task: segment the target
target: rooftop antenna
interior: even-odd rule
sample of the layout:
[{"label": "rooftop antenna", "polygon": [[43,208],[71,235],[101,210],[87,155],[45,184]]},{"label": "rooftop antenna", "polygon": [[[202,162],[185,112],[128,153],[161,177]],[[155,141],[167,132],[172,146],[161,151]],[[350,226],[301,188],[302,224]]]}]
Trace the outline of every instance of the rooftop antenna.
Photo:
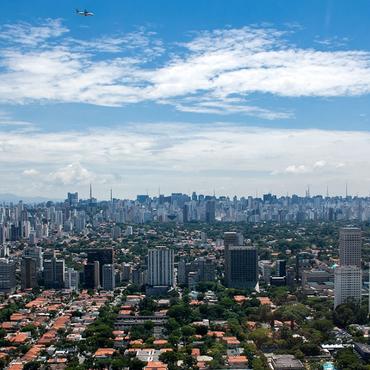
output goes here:
[{"label": "rooftop antenna", "polygon": [[110,199],[112,203],[113,201],[113,196],[112,187],[110,190]]},{"label": "rooftop antenna", "polygon": [[90,202],[92,199],[92,185],[90,182]]},{"label": "rooftop antenna", "polygon": [[348,196],[348,184],[346,181],[345,191],[346,199]]},{"label": "rooftop antenna", "polygon": [[329,191],[328,186],[327,184],[326,191],[326,196],[328,199],[329,195]]}]

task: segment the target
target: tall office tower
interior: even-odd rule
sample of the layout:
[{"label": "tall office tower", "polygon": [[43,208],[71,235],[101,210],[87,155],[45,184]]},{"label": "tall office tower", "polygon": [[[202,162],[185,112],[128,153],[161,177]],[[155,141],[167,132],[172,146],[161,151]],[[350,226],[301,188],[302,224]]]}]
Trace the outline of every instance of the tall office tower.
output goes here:
[{"label": "tall office tower", "polygon": [[198,257],[194,262],[194,266],[197,273],[197,280],[201,282],[212,281],[216,280],[216,272],[215,263],[214,259],[210,258],[202,257]]},{"label": "tall office tower", "polygon": [[109,264],[105,264],[103,267],[102,286],[104,290],[114,290],[115,288],[115,270],[113,265]]},{"label": "tall office tower", "polygon": [[30,221],[26,220],[24,221],[22,221],[22,238],[28,239],[30,235],[31,229],[31,225]]},{"label": "tall office tower", "polygon": [[362,234],[361,229],[353,227],[345,227],[340,229],[339,240],[339,248],[340,266],[335,269],[334,279],[335,285],[335,291],[334,308],[350,299],[359,302],[361,301],[362,278],[361,263]]},{"label": "tall office tower", "polygon": [[87,263],[84,267],[84,287],[88,289],[96,289],[100,287],[100,266],[99,261],[93,261],[95,262]]},{"label": "tall office tower", "polygon": [[276,263],[276,276],[281,277],[285,277],[286,275],[286,261],[284,260],[277,260]]},{"label": "tall office tower", "polygon": [[296,278],[296,282],[298,285],[300,281],[302,276],[303,271],[312,267],[314,262],[314,255],[310,253],[304,251],[296,254],[296,261],[295,272]]},{"label": "tall office tower", "polygon": [[186,205],[185,203],[182,210],[183,216],[183,222],[186,223],[190,221],[190,206],[187,202]]},{"label": "tall office tower", "polygon": [[42,237],[44,238],[48,238],[49,234],[49,227],[48,223],[44,223],[43,225],[42,223]]},{"label": "tall office tower", "polygon": [[69,205],[69,206],[74,207],[76,207],[78,203],[78,194],[77,192],[73,193],[68,192],[67,198]]},{"label": "tall office tower", "polygon": [[240,246],[244,244],[244,239],[242,234],[235,232],[224,232],[224,245],[226,250],[227,248],[227,247],[232,245],[236,246]]},{"label": "tall office tower", "polygon": [[116,226],[113,226],[111,231],[112,239],[114,240],[118,240],[116,239],[121,238],[121,229],[118,225],[114,225]]},{"label": "tall office tower", "polygon": [[229,247],[227,246],[238,245],[238,234],[235,232],[224,232],[224,244],[225,248]]},{"label": "tall office tower", "polygon": [[129,281],[131,276],[131,265],[126,263],[122,263],[122,270],[121,279],[124,281]]},{"label": "tall office tower", "polygon": [[256,248],[244,246],[228,246],[225,256],[225,269],[228,273],[225,277],[227,287],[232,288],[255,288],[258,280],[258,261]]},{"label": "tall office tower", "polygon": [[148,284],[151,286],[165,286],[169,287],[174,286],[174,251],[164,246],[159,246],[149,250],[148,257]]},{"label": "tall office tower", "polygon": [[79,272],[72,268],[67,268],[66,272],[65,273],[65,288],[73,290],[78,290],[79,286]]},{"label": "tall office tower", "polygon": [[125,232],[125,236],[129,236],[133,235],[133,227],[131,226],[127,226]]},{"label": "tall office tower", "polygon": [[113,263],[113,248],[105,248],[103,249],[91,249],[87,250],[87,259],[88,263],[92,263],[96,261],[100,262],[99,263],[99,285],[102,286],[102,279],[103,267],[106,263],[112,265]]},{"label": "tall office tower", "polygon": [[23,257],[29,257],[35,260],[37,272],[42,270],[43,266],[43,259],[42,248],[37,246],[27,246],[29,247],[25,247],[23,251]]},{"label": "tall office tower", "polygon": [[63,218],[63,212],[62,210],[59,210],[55,211],[55,221],[54,223],[59,226],[62,226],[64,221]]},{"label": "tall office tower", "polygon": [[260,264],[259,262],[262,271],[262,275],[263,279],[267,285],[268,284],[270,283],[270,282],[272,266],[270,261],[260,261]]},{"label": "tall office tower", "polygon": [[225,280],[226,282],[230,280],[229,262],[228,264],[227,262],[229,246],[237,246],[242,244],[243,243],[239,243],[240,234],[236,232],[224,232],[224,250],[225,268],[224,266]]},{"label": "tall office tower", "polygon": [[15,262],[12,262],[7,259],[3,258],[5,259],[0,259],[0,292],[5,293],[12,293],[15,291],[16,285],[16,269]]},{"label": "tall office tower", "polygon": [[205,219],[206,223],[214,223],[215,221],[215,201],[213,200],[207,200],[205,206]]},{"label": "tall office tower", "polygon": [[187,279],[189,271],[188,265],[189,265],[184,257],[181,257],[179,263],[178,261],[177,276],[177,281],[179,285],[182,285],[187,284]]},{"label": "tall office tower", "polygon": [[141,267],[136,267],[132,269],[132,283],[137,286],[140,287],[141,287],[146,283],[143,270],[142,271]]},{"label": "tall office tower", "polygon": [[361,302],[361,292],[362,284],[361,269],[356,266],[340,266],[335,268],[334,275],[334,284],[335,290],[334,305],[334,309],[339,305],[345,303],[349,300],[353,300],[359,303]]},{"label": "tall office tower", "polygon": [[44,284],[46,288],[60,289],[64,288],[65,274],[65,259],[57,259],[54,257],[48,260],[44,260]]},{"label": "tall office tower", "polygon": [[7,236],[7,228],[6,224],[2,223],[0,225],[0,244],[2,244],[6,242]]},{"label": "tall office tower", "polygon": [[35,230],[31,230],[29,236],[29,244],[32,245],[36,244],[37,241],[36,232]]},{"label": "tall office tower", "polygon": [[360,228],[352,227],[345,227],[340,229],[339,240],[339,248],[340,266],[356,266],[361,268],[361,257],[362,237],[362,233]]},{"label": "tall office tower", "polygon": [[0,245],[0,258],[5,258],[9,257],[10,252],[9,250],[9,246],[6,244],[2,244],[4,245]]},{"label": "tall office tower", "polygon": [[16,241],[20,239],[21,237],[21,228],[20,228],[18,223],[16,224],[11,224],[10,229],[10,240],[12,241]]},{"label": "tall office tower", "polygon": [[30,257],[23,257],[21,261],[21,288],[24,289],[30,289],[34,288],[38,286],[37,279],[37,267],[36,260]]}]

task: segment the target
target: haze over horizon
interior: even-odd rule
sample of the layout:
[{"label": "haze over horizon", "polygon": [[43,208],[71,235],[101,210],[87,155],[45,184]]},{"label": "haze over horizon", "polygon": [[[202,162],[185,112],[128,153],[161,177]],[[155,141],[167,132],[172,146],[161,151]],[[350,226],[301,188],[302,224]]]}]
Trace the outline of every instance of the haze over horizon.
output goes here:
[{"label": "haze over horizon", "polygon": [[[77,4],[69,0],[54,4],[44,0],[4,2],[0,6],[0,160],[2,177],[0,192],[27,197],[41,196],[52,199],[64,199],[67,191],[78,191],[83,198],[92,182],[97,199],[108,199],[110,187],[119,198],[132,198],[139,194],[170,193],[174,192],[235,195],[239,196],[266,193],[303,195],[309,184],[312,194],[333,194],[344,195],[347,182],[350,194],[368,196],[370,189],[370,99],[370,42],[368,36],[370,2],[360,0],[353,4],[343,1],[315,1],[298,3],[293,1],[192,1],[183,2],[157,1],[113,2],[81,1]],[[80,17],[75,14],[75,6],[95,12],[94,17]]]}]

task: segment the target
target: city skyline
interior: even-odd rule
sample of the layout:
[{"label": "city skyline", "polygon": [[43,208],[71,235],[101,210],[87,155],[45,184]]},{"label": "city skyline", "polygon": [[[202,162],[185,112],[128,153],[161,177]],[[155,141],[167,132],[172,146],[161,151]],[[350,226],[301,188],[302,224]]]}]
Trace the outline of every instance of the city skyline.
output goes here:
[{"label": "city skyline", "polygon": [[242,1],[199,3],[194,1],[174,5],[164,0],[160,8],[147,1],[131,3],[111,3],[108,7],[94,0],[81,5],[95,12],[94,17],[77,17],[71,0],[56,5],[40,0],[32,2],[3,3],[0,18],[0,75],[2,82],[0,93],[0,137],[2,177],[0,192],[28,196],[62,197],[72,187],[81,193],[90,182],[94,183],[95,195],[104,199],[106,189],[112,187],[123,197],[147,192],[154,194],[159,186],[164,191],[222,193],[239,195],[272,192],[280,194],[299,193],[309,184],[313,192],[325,194],[327,185],[333,194],[343,194],[347,181],[353,194],[368,195],[370,187],[370,179],[362,174],[370,172],[370,166],[366,159],[370,156],[369,141],[370,44],[365,36],[369,22],[366,16],[370,4],[360,0],[355,7],[344,1],[306,2],[298,5],[293,1],[246,3]]},{"label": "city skyline", "polygon": [[205,370],[220,369],[287,370],[370,370],[370,46],[369,0],[158,0],[98,1],[2,0],[0,8],[0,369],[13,370],[120,370]]}]

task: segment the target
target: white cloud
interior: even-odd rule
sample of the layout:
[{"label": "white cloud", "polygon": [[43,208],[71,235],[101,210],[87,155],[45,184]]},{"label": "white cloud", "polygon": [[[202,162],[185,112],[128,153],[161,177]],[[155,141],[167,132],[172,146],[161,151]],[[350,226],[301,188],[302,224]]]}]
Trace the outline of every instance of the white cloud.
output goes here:
[{"label": "white cloud", "polygon": [[95,179],[94,174],[89,171],[85,168],[79,163],[72,163],[49,174],[48,179],[49,180],[55,183],[61,183],[64,185],[68,185],[87,184]]},{"label": "white cloud", "polygon": [[67,48],[71,48],[76,51],[82,52],[86,52],[86,51],[95,53],[98,52],[110,53],[131,52],[135,52],[135,57],[140,56],[141,59],[150,60],[155,57],[160,56],[165,50],[162,41],[156,38],[156,33],[154,32],[146,31],[143,27],[135,31],[123,34],[119,34],[107,36],[103,36],[96,39],[88,40],[84,40],[73,38],[67,38],[63,43]]},{"label": "white cloud", "polygon": [[0,27],[0,41],[4,41],[12,43],[21,44],[25,46],[38,46],[42,43],[48,39],[58,37],[69,31],[65,26],[62,25],[62,21],[59,19],[47,19],[40,24],[35,26],[25,22],[21,22],[14,24],[6,24]]},{"label": "white cloud", "polygon": [[305,165],[291,165],[287,167],[286,168],[284,172],[289,173],[296,174],[300,174],[310,172],[310,168],[309,170]]},{"label": "white cloud", "polygon": [[318,160],[320,161],[315,162],[313,167],[316,168],[321,168],[326,166],[327,165],[326,161],[322,160]]},{"label": "white cloud", "polygon": [[[350,96],[368,94],[370,90],[370,53],[362,50],[328,51],[300,48],[288,42],[289,33],[270,28],[245,27],[238,29],[217,30],[195,34],[189,42],[166,46],[155,34],[141,30],[125,35],[107,35],[91,40],[81,40],[70,37],[61,38],[69,30],[58,20],[48,20],[37,27],[24,23],[4,26],[0,32],[0,39],[6,42],[0,53],[0,102],[25,103],[34,101],[75,102],[109,106],[119,106],[146,101],[171,104],[181,111],[203,113],[223,114],[237,113],[255,116],[266,119],[283,119],[292,117],[292,112],[278,111],[250,104],[247,97],[254,93],[293,97],[307,96],[320,97]],[[151,61],[160,54],[162,59]]]},{"label": "white cloud", "polygon": [[[271,189],[281,194],[297,192],[311,183],[311,190],[324,193],[328,183],[332,193],[339,192],[344,188],[344,179],[350,179],[351,190],[367,195],[370,183],[363,179],[363,173],[370,172],[370,165],[366,159],[370,156],[370,133],[364,132],[285,129],[262,129],[228,123],[193,124],[182,123],[156,124],[138,123],[123,127],[76,132],[71,131],[51,133],[33,132],[29,133],[11,132],[0,132],[0,165],[3,181],[0,185],[0,192],[15,192],[22,193],[26,190],[34,193],[26,195],[43,195],[63,197],[65,192],[75,190],[88,192],[88,185],[91,181],[98,196],[109,196],[109,188],[113,187],[122,197],[133,196],[147,190],[157,193],[158,185],[165,192],[201,190],[212,193],[213,189],[224,188],[226,193],[242,195],[254,194],[257,188],[261,192]],[[40,173],[36,176],[26,176],[20,183],[18,174],[26,168]],[[316,164],[325,162],[325,170]]]},{"label": "white cloud", "polygon": [[37,176],[41,173],[37,170],[33,169],[27,169],[23,171],[23,175],[25,176],[29,176],[34,177],[32,176]]}]

